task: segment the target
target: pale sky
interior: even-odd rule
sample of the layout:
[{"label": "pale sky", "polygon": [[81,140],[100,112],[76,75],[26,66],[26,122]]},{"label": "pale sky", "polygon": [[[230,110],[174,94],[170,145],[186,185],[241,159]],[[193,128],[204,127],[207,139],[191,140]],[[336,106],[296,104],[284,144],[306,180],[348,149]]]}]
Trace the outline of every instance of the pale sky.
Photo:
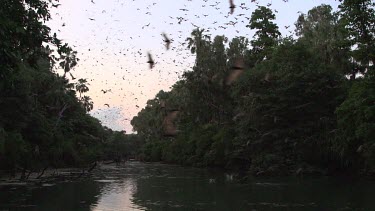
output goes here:
[{"label": "pale sky", "polygon": [[[250,39],[255,32],[245,27],[249,22],[245,17],[250,17],[257,5],[249,0],[234,0],[236,7],[233,15],[228,16],[229,8],[229,1],[209,0],[93,0],[94,4],[89,0],[60,0],[61,6],[51,9],[52,20],[46,24],[64,41],[68,43],[78,52],[79,64],[71,71],[75,78],[88,78],[90,91],[86,94],[94,100],[94,109],[91,114],[101,120],[104,125],[116,130],[125,130],[131,134],[132,128],[129,121],[146,105],[147,100],[155,97],[159,90],[170,91],[170,86],[175,83],[185,70],[190,70],[194,62],[194,57],[187,49],[187,45],[182,45],[196,26],[209,30],[208,34],[214,35],[224,35],[230,39],[236,36],[243,36]],[[321,4],[329,4],[336,10],[339,2],[332,0],[290,0],[286,3],[282,0],[258,0],[259,4],[265,6],[270,3],[270,9],[277,10],[276,21],[283,36],[291,35],[294,30],[294,24],[297,19],[299,11],[305,13],[312,8]],[[166,51],[161,33],[165,32],[173,40],[170,51]],[[156,63],[154,68],[150,70],[147,63],[147,51],[152,54]],[[238,23],[234,26],[225,24],[231,21]],[[102,90],[112,90],[104,94]],[[183,18],[181,25],[178,18]],[[109,104],[109,108],[103,104]],[[290,26],[287,30],[285,26]]]}]

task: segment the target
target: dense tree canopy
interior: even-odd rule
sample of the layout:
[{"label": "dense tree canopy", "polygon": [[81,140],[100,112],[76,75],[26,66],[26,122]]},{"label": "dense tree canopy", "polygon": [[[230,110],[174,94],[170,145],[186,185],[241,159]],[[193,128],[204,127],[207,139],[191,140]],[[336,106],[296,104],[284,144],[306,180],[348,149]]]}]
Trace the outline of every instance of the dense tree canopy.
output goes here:
[{"label": "dense tree canopy", "polygon": [[375,4],[370,0],[342,0],[336,13],[327,4],[312,8],[307,14],[301,14],[296,22],[296,37],[282,37],[272,10],[266,7],[259,7],[249,16],[248,30],[254,30],[254,37],[235,37],[230,39],[224,35],[211,37],[205,29],[196,28],[187,39],[189,51],[196,56],[194,67],[183,74],[183,78],[175,83],[169,92],[161,91],[130,121],[137,134],[126,135],[124,131],[114,131],[101,125],[100,121],[88,114],[93,108],[93,101],[87,94],[91,86],[85,78],[74,80],[74,68],[78,63],[77,52],[51,32],[44,23],[50,19],[49,8],[57,4],[52,0],[35,0],[31,1],[3,0],[0,11],[0,168],[13,170],[34,171],[48,167],[56,167],[69,165],[83,166],[101,159],[119,160],[131,156],[137,156],[144,161],[161,161],[187,165],[224,167],[247,174],[266,175],[313,173],[330,173],[338,171],[371,174],[375,173],[375,81],[374,77],[375,47]]},{"label": "dense tree canopy", "polygon": [[[297,38],[282,37],[276,24],[272,22],[276,17],[267,7],[257,7],[249,20],[248,28],[255,31],[255,35],[250,41],[244,37],[236,37],[231,40],[224,36],[211,37],[205,34],[205,29],[195,29],[188,40],[191,52],[196,55],[196,61],[192,70],[184,73],[184,78],[176,83],[170,92],[160,91],[132,121],[135,130],[145,141],[140,155],[142,159],[200,166],[221,166],[258,175],[274,175],[296,173],[332,173],[338,170],[352,170],[368,173],[374,172],[375,136],[373,74],[372,50],[374,30],[372,22],[374,5],[368,1],[348,1],[342,1],[339,12],[333,12],[331,6],[323,5],[313,8],[306,14],[301,14],[296,23]],[[180,133],[172,137],[163,136],[163,120],[167,115],[163,106],[179,107],[180,113],[175,123]],[[245,58],[245,72],[232,84],[225,84],[226,77],[231,73],[230,69],[238,58]]]},{"label": "dense tree canopy", "polygon": [[[79,79],[77,83],[68,79],[69,75],[73,78],[72,72],[79,60],[76,56],[77,52],[61,41],[56,34],[51,35],[50,30],[44,23],[50,19],[49,8],[58,2],[40,0],[26,1],[4,0],[0,8],[0,168],[13,170],[34,171],[48,167],[56,167],[70,165],[81,166],[105,158],[111,159],[115,156],[127,156],[131,154],[128,149],[120,153],[116,153],[120,149],[124,149],[123,144],[137,146],[129,139],[135,139],[126,136],[121,132],[114,132],[107,128],[102,127],[100,121],[87,114],[93,108],[93,103],[90,97],[84,94],[90,89],[86,79]],[[64,70],[63,76],[57,73],[57,69]]]}]

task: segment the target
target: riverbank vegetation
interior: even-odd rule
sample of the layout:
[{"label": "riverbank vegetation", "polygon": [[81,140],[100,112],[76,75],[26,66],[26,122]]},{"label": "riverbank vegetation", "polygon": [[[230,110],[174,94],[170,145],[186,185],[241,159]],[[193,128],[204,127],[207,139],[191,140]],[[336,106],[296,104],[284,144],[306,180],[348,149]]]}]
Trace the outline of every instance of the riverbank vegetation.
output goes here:
[{"label": "riverbank vegetation", "polygon": [[[99,120],[89,115],[88,112],[93,109],[93,103],[90,97],[85,94],[90,89],[86,78],[74,80],[73,71],[79,60],[76,56],[77,52],[51,32],[44,23],[50,19],[49,8],[58,6],[56,2],[38,0],[30,1],[24,1],[4,0],[0,8],[0,170],[11,170],[14,175],[16,171],[22,171],[22,179],[32,172],[43,171],[47,168],[53,168],[69,166],[84,167],[98,160],[125,158],[136,145],[136,137],[126,134],[122,131],[114,131],[101,125]],[[63,71],[63,75],[57,73]]]},{"label": "riverbank vegetation", "polygon": [[330,5],[323,5],[313,8],[306,14],[301,14],[296,22],[296,36],[282,36],[275,22],[275,16],[269,8],[260,6],[249,17],[248,30],[255,32],[253,37],[235,37],[229,40],[225,35],[212,37],[204,29],[196,28],[187,40],[189,50],[196,56],[194,67],[183,74],[183,78],[175,83],[170,91],[161,91],[130,121],[137,134],[131,135],[102,126],[99,120],[89,115],[94,103],[87,94],[89,87],[88,79],[74,79],[74,68],[78,63],[77,52],[51,32],[45,23],[50,19],[49,8],[58,6],[58,1],[34,0],[30,1],[4,0],[0,8],[0,169],[22,172],[22,179],[32,172],[42,172],[46,169],[70,166],[87,167],[99,160],[120,160],[130,156],[145,161],[161,161],[171,163],[204,167],[219,167],[254,175],[319,174],[342,172],[375,174],[375,18],[374,3],[370,0],[353,1],[341,0],[339,10],[334,12]]},{"label": "riverbank vegetation", "polygon": [[[149,100],[146,105],[131,122],[135,131],[145,142],[140,153],[140,158],[146,161],[157,161],[205,167],[211,166],[222,167],[255,175],[322,174],[345,172],[356,174],[375,174],[375,73],[374,69],[375,55],[375,17],[374,4],[371,0],[353,1],[345,0],[340,2],[339,10],[335,12],[329,4],[312,8],[307,14],[301,14],[296,22],[296,36],[281,36],[272,10],[266,7],[259,7],[252,13],[247,28],[255,32],[253,37],[236,37],[230,40],[225,35],[211,37],[205,29],[197,28],[188,39],[188,47],[196,57],[195,64],[192,70],[184,73],[183,79],[175,83],[169,92],[161,91],[154,98]],[[175,133],[166,132],[165,121],[172,111],[178,117],[174,119]],[[235,81],[229,81],[238,62],[244,64],[244,71]]]}]

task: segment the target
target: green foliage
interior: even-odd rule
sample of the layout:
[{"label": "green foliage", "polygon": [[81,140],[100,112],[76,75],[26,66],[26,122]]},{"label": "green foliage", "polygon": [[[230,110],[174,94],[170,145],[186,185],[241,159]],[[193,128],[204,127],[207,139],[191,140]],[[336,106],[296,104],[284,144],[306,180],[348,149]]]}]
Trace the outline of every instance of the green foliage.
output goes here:
[{"label": "green foliage", "polygon": [[278,39],[281,34],[278,30],[278,26],[273,22],[276,18],[271,9],[263,6],[259,6],[252,14],[248,27],[251,29],[257,29],[253,37],[254,39],[250,41],[252,46],[251,53],[248,58],[248,62],[251,67],[256,64],[267,58],[269,58],[272,51],[272,47],[276,46]]},{"label": "green foliage", "polygon": [[286,40],[277,47],[269,60],[263,62],[255,67],[244,76],[235,88],[235,95],[239,102],[238,110],[243,114],[238,121],[238,128],[239,138],[246,147],[246,151],[251,154],[249,160],[254,159],[253,168],[259,163],[259,158],[269,154],[278,159],[271,159],[268,163],[273,165],[277,161],[278,165],[292,165],[291,159],[296,164],[301,159],[305,160],[303,150],[313,142],[320,144],[326,141],[321,133],[334,128],[335,117],[334,112],[337,105],[341,102],[339,96],[342,95],[340,85],[343,78],[339,73],[322,64],[320,60],[310,53],[305,45],[300,42],[296,43]]},{"label": "green foliage", "polygon": [[361,163],[365,166],[367,170],[375,171],[375,165],[374,161],[375,157],[375,106],[375,83],[374,72],[371,72],[365,77],[354,82],[350,90],[347,99],[338,107],[336,112],[338,117],[339,133],[339,137],[338,141],[334,143],[335,149],[341,156],[344,162],[353,165],[361,165]]},{"label": "green foliage", "polygon": [[350,35],[348,39],[350,40],[352,49],[353,49],[350,53],[352,60],[354,68],[352,68],[351,77],[352,80],[356,78],[356,74],[361,73],[363,74],[369,70],[367,69],[373,69],[373,65],[375,62],[375,2],[370,0],[341,0],[341,4],[339,5],[340,13],[342,17],[342,21],[345,25],[348,30],[349,35]]},{"label": "green foliage", "polygon": [[339,13],[332,13],[332,7],[328,5],[320,5],[310,10],[307,15],[303,14],[300,15],[296,23],[296,31],[298,36],[300,36],[300,41],[305,43],[309,46],[309,50],[323,61],[326,63],[324,64],[340,70],[345,74],[350,74],[351,72],[350,56],[349,51],[351,47],[349,37],[349,33],[345,26],[345,22],[339,18]]},{"label": "green foliage", "polygon": [[[68,44],[62,42],[55,34],[51,35],[50,30],[44,23],[50,19],[49,9],[56,1],[35,0],[31,1],[5,0],[0,8],[0,168],[10,169],[21,168],[25,170],[38,170],[49,166],[56,167],[68,165],[83,166],[100,159],[113,159],[110,154],[134,155],[138,142],[136,138],[115,132],[102,127],[100,121],[87,114],[93,108],[93,103],[90,97],[83,95],[90,89],[86,79],[79,79],[77,83],[72,83],[65,77],[67,73],[71,74],[78,61],[77,54]],[[64,72],[63,77],[52,70],[60,67]]]},{"label": "green foliage", "polygon": [[167,94],[162,91],[157,94],[156,99],[148,100],[145,108],[141,110],[138,114],[138,116],[134,117],[131,121],[134,130],[137,131],[138,135],[147,140],[151,138],[158,138],[163,135],[162,134],[162,127],[163,116],[162,109],[160,105],[160,102],[164,100]]},{"label": "green foliage", "polygon": [[[229,41],[224,35],[212,38],[202,29],[195,29],[188,40],[188,47],[196,57],[195,64],[191,71],[185,72],[183,79],[177,82],[170,92],[160,92],[132,121],[135,130],[145,142],[141,149],[141,156],[148,161],[161,161],[186,165],[203,166],[219,166],[258,175],[278,175],[309,171],[310,173],[352,169],[353,173],[374,171],[375,162],[374,125],[374,78],[373,63],[363,61],[371,61],[370,47],[374,44],[373,36],[372,13],[373,6],[367,1],[348,1],[342,1],[339,13],[334,13],[329,5],[316,6],[306,14],[301,14],[296,23],[297,38],[281,38],[272,11],[265,7],[258,7],[251,16],[248,28],[256,31],[252,40],[242,37],[236,37]],[[176,124],[181,133],[173,137],[164,137],[162,133],[162,122],[167,108],[177,108],[181,111]],[[230,73],[230,69],[238,58],[245,58],[246,67],[243,75],[230,86],[223,83]],[[366,49],[368,54],[358,54]],[[361,72],[363,77],[358,77],[357,72]]]},{"label": "green foliage", "polygon": [[8,166],[13,166],[18,163],[20,164],[27,165],[25,162],[28,162],[29,153],[29,147],[22,137],[22,135],[16,132],[8,132],[6,135],[5,139],[4,150],[4,156],[6,157],[6,161],[9,161],[5,164]]},{"label": "green foliage", "polygon": [[123,131],[113,131],[109,134],[104,147],[104,151],[102,157],[105,159],[109,160],[113,160],[121,158],[122,159],[126,159],[130,157],[136,157],[139,150],[140,141],[138,136],[133,134],[128,135]]}]

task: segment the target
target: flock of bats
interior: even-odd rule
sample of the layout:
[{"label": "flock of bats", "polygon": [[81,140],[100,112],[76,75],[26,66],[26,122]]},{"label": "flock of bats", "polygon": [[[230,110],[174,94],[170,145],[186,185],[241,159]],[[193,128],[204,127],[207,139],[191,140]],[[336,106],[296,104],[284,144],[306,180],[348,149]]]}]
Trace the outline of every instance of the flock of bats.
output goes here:
[{"label": "flock of bats", "polygon": [[[175,122],[180,110],[169,108],[164,103],[162,111],[164,115],[164,117],[162,125],[165,135],[170,136],[175,136],[178,132]],[[223,86],[229,86],[233,83],[243,74],[244,70],[244,58],[236,58],[231,68],[227,72],[226,76],[224,78],[220,83]],[[171,45],[173,40],[168,37],[166,33],[162,33],[163,42],[167,51],[171,49]],[[147,62],[150,69],[153,69],[157,63],[154,59],[150,52],[147,52],[147,56],[148,58]],[[227,19],[229,15],[233,15],[233,14],[237,6],[235,5],[234,0],[229,0],[229,9],[228,16],[225,16]],[[111,89],[105,90],[102,89],[103,94],[106,94],[107,92],[111,92]],[[183,18],[179,17],[179,24],[183,21],[188,21]],[[235,26],[236,22],[232,21],[226,25],[231,25]],[[258,4],[258,0],[248,0],[254,3]],[[245,4],[241,3],[240,8],[243,9],[249,9],[242,6]],[[149,23],[141,28],[147,27],[151,24]],[[57,7],[61,4],[56,4],[52,7]],[[109,108],[111,106],[106,103],[105,106]],[[94,0],[90,0],[92,4],[95,4]],[[75,79],[71,73],[69,72],[73,80]],[[93,18],[88,18],[92,21],[96,20]],[[244,14],[239,14],[238,16],[246,15]],[[269,75],[265,76],[268,80]],[[184,11],[188,9],[179,9]],[[106,13],[104,9],[102,13]],[[271,4],[266,5],[271,7]],[[137,104],[136,106],[138,109],[139,107]],[[216,6],[219,2],[216,2]],[[153,3],[154,6],[157,3]],[[215,6],[214,4],[209,6]],[[193,26],[197,26],[192,23]],[[287,0],[282,1],[287,2]],[[182,42],[182,47],[184,44]],[[137,52],[141,55],[143,54]],[[62,25],[65,26],[65,23]],[[203,15],[206,17],[207,15]],[[217,23],[216,21],[213,23]],[[172,50],[175,48],[174,46]],[[206,2],[208,1],[204,0]]]},{"label": "flock of bats", "polygon": [[[178,109],[172,109],[170,110],[166,109],[164,100],[160,104],[162,109],[164,109],[165,115],[162,125],[165,137],[166,136],[173,136],[177,135],[179,131],[176,126],[175,121],[178,117],[179,111]],[[231,68],[228,75],[224,78],[223,85],[229,86],[239,78],[243,73],[245,68],[244,67],[244,62],[243,58],[237,58],[234,63],[234,64]],[[162,35],[164,39],[166,49],[169,50],[170,48],[171,41],[164,32]],[[154,66],[155,62],[149,52],[148,54],[148,59],[147,63],[148,63],[151,70]],[[233,14],[236,7],[233,0],[229,0],[229,4],[230,14]],[[269,78],[269,74],[267,74],[265,79],[267,82]],[[251,0],[251,2],[256,2],[256,0]],[[287,2],[287,0],[282,1]]]},{"label": "flock of bats", "polygon": [[[165,136],[173,136],[177,135],[179,131],[176,126],[175,121],[178,117],[179,111],[178,109],[172,109],[170,110],[166,109],[164,100],[160,104],[161,108],[163,109],[165,113],[162,125],[163,131]],[[237,58],[228,74],[223,83],[228,86],[232,84],[234,82],[243,74],[244,70],[244,62],[243,58]],[[171,41],[164,32],[163,35],[166,49],[169,50],[171,42]],[[152,69],[153,68],[155,63],[150,53],[148,53],[148,59],[147,63],[149,64],[150,69]],[[230,6],[230,14],[233,14],[235,7],[233,0],[229,0]]]}]

